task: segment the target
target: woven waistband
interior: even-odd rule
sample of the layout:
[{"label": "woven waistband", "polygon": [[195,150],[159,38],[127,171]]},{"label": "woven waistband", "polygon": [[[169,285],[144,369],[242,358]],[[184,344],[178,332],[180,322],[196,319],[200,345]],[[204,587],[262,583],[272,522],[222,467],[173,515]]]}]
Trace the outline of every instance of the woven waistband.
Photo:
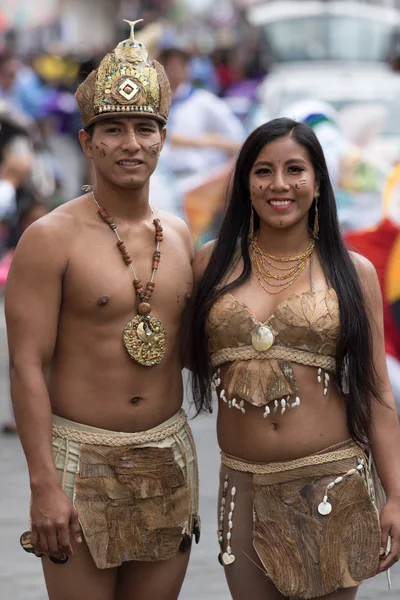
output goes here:
[{"label": "woven waistband", "polygon": [[261,475],[266,474],[285,472],[303,467],[318,465],[350,458],[358,456],[363,457],[364,455],[362,448],[355,443],[351,442],[348,447],[341,449],[315,454],[297,459],[279,462],[261,463],[256,463],[240,459],[221,452],[221,459],[223,464],[227,467],[238,471]]},{"label": "woven waistband", "polygon": [[214,368],[228,362],[250,360],[266,360],[271,359],[286,360],[308,366],[320,367],[332,373],[336,373],[336,361],[335,357],[318,354],[298,349],[293,349],[280,346],[274,346],[266,351],[258,351],[251,346],[245,346],[243,347],[227,348],[214,352],[211,356],[211,363]]},{"label": "woven waistband", "polygon": [[61,438],[69,441],[93,445],[101,445],[115,447],[129,445],[138,445],[146,443],[154,443],[159,442],[170,436],[177,434],[181,429],[187,425],[187,417],[184,410],[180,409],[174,416],[163,424],[146,431],[132,433],[108,431],[94,428],[80,429],[78,424],[69,421],[67,425],[61,425],[53,422],[53,437]]}]

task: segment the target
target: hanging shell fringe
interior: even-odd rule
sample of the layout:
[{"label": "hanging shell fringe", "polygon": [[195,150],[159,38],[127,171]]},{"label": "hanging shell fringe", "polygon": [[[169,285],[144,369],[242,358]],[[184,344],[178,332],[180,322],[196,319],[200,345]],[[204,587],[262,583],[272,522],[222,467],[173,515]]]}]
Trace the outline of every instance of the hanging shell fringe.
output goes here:
[{"label": "hanging shell fringe", "polygon": [[212,391],[216,392],[217,389],[221,383],[220,374],[220,368],[218,368],[213,374],[211,380],[211,385]]},{"label": "hanging shell fringe", "polygon": [[272,411],[268,404],[266,405],[264,410],[263,417],[266,418],[272,413],[273,415],[276,414],[279,408],[282,415],[284,414],[287,409],[291,409],[296,407],[300,405],[301,401],[300,402],[300,397],[296,396],[295,400],[292,403],[290,395],[280,400],[273,401],[273,406]]},{"label": "hanging shell fringe", "polygon": [[324,396],[327,396],[329,387],[330,377],[329,373],[327,371],[323,372],[322,368],[318,368],[317,375],[317,382],[323,384],[323,392]]},{"label": "hanging shell fringe", "polygon": [[224,552],[222,547],[224,540],[223,534],[224,528],[224,523],[227,510],[227,498],[229,483],[229,476],[225,475],[221,501],[219,522],[217,534],[218,536],[218,541],[221,546],[221,552],[219,558],[220,562],[223,566],[227,566],[231,564],[235,561],[235,557],[232,552],[232,541],[233,519],[235,508],[236,487],[232,487],[231,492],[231,501],[229,505],[228,520],[228,530],[226,536],[226,549]]}]

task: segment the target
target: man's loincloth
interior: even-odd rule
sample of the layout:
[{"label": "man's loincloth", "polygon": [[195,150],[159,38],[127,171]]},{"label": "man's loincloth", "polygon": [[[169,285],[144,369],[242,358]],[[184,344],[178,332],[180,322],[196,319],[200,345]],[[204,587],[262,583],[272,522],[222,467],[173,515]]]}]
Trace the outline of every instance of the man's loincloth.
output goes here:
[{"label": "man's loincloth", "polygon": [[182,409],[176,415],[160,426],[144,432],[132,433],[114,432],[79,424],[57,416],[53,415],[53,450],[56,466],[63,488],[77,510],[84,537],[96,566],[101,569],[118,566],[127,561],[153,561],[170,559],[180,550],[188,549],[194,528],[198,522],[198,479],[197,462],[193,438],[185,413]]},{"label": "man's loincloth", "polygon": [[[235,538],[235,520],[241,519],[241,511],[252,510],[253,516],[253,546],[269,578],[284,596],[308,599],[324,596],[338,589],[357,586],[364,580],[375,575],[378,571],[381,533],[374,488],[367,457],[360,447],[349,441],[314,455],[291,461],[258,464],[240,460],[222,453],[219,539],[221,550],[220,561],[229,569],[241,551],[240,539]],[[246,505],[237,501],[247,486],[251,488]],[[229,505],[230,498],[234,501],[227,519],[224,507]]]}]

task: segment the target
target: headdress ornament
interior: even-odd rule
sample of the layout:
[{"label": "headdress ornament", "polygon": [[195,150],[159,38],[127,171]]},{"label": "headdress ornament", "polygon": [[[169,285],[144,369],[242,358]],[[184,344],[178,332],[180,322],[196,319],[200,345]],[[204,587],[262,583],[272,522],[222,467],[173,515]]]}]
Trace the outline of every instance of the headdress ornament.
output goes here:
[{"label": "headdress ornament", "polygon": [[117,115],[136,115],[141,114],[152,117],[164,124],[167,122],[171,101],[171,95],[170,86],[163,67],[159,62],[150,60],[146,49],[143,44],[134,39],[134,27],[140,20],[132,22],[124,20],[130,25],[130,38],[120,42],[114,50],[103,58],[97,70],[91,72],[85,80],[78,88],[75,94],[85,129],[97,121]]}]

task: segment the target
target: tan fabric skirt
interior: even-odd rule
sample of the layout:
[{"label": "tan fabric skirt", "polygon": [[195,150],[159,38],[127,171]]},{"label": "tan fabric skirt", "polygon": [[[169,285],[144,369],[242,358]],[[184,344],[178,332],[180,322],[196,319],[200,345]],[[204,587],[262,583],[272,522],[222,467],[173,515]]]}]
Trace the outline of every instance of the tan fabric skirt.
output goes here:
[{"label": "tan fabric skirt", "polygon": [[379,518],[375,500],[375,491],[366,455],[361,448],[349,441],[312,456],[294,461],[260,464],[250,463],[222,454],[218,511],[219,524],[218,535],[221,551],[219,559],[226,569],[226,574],[233,598],[241,596],[234,591],[246,577],[251,589],[251,576],[245,573],[247,567],[261,580],[254,568],[254,564],[264,571],[264,582],[269,579],[284,596],[307,599],[323,596],[338,589],[358,586],[363,580],[376,575],[379,566],[380,534]]},{"label": "tan fabric skirt", "polygon": [[198,526],[198,479],[197,462],[193,438],[184,411],[179,411],[175,416],[154,429],[134,434],[109,431],[76,423],[53,415],[53,451],[57,470],[64,489],[77,510],[84,537],[96,566],[101,569],[118,566],[124,562],[133,560],[144,561],[167,560],[181,550],[187,550],[190,546],[193,528]]}]

